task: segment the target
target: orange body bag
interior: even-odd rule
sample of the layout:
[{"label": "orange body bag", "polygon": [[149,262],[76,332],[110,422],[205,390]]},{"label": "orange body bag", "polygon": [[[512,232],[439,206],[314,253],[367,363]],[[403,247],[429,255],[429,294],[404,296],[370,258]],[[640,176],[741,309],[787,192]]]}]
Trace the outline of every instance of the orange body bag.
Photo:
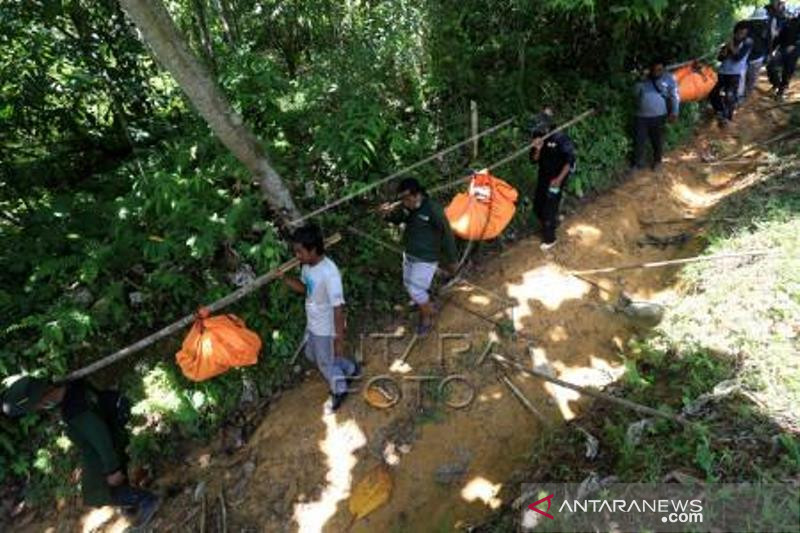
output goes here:
[{"label": "orange body bag", "polygon": [[181,349],[176,355],[176,360],[184,375],[192,381],[204,381],[225,372],[230,368],[256,364],[262,345],[260,337],[255,333],[247,328],[242,320],[234,315],[209,316],[207,311],[201,309],[196,320],[184,341]]},{"label": "orange body bag", "polygon": [[682,102],[693,102],[705,100],[713,89],[717,82],[718,77],[712,66],[695,64],[685,66],[673,72],[674,77],[678,86],[680,98]]},{"label": "orange body bag", "polygon": [[473,175],[468,192],[457,194],[445,210],[447,218],[454,233],[461,238],[468,240],[489,240],[495,238],[504,230],[511,220],[515,212],[518,193],[515,188],[506,182],[493,176],[486,170]]}]

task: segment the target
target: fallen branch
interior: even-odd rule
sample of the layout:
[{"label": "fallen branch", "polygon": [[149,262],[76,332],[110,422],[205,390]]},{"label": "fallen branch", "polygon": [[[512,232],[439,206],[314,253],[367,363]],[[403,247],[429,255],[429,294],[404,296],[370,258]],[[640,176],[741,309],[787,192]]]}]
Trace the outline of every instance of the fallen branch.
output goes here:
[{"label": "fallen branch", "polygon": [[540,378],[560,386],[566,388],[576,391],[582,394],[620,405],[632,410],[642,413],[667,419],[678,423],[684,425],[688,423],[683,417],[667,413],[627,400],[615,397],[605,393],[589,388],[580,386],[560,379],[534,369],[530,369],[518,363],[497,354],[490,355],[495,361],[524,373]]},{"label": "fallen branch", "polygon": [[529,400],[522,392],[506,375],[498,376],[498,378],[512,393],[520,402],[524,407],[543,423],[547,426],[548,422],[546,419],[532,404]]},{"label": "fallen branch", "polygon": [[666,225],[684,223],[690,222],[694,221],[699,220],[698,217],[690,216],[683,216],[685,217],[674,219],[657,220],[645,221],[640,219],[639,223],[644,226],[655,225]]},{"label": "fallen branch", "polygon": [[723,254],[705,256],[698,256],[682,259],[643,263],[587,270],[579,271],[570,271],[569,273],[573,275],[581,275],[613,272],[623,270],[655,268],[673,265],[718,260],[732,258],[750,257],[757,256],[774,255],[779,253],[778,250],[767,250],[761,251]]},{"label": "fallen branch", "polygon": [[[142,350],[160,340],[184,329],[195,321],[197,315],[193,313],[167,326],[145,338],[110,355],[105,357],[67,375],[66,381],[72,381],[86,376]],[[284,263],[279,267],[268,272],[230,294],[204,307],[211,313],[215,312],[238,301],[253,292],[261,288],[299,265],[298,259],[293,259]],[[337,233],[325,240],[325,246],[331,246],[341,241],[341,235]]]},{"label": "fallen branch", "polygon": [[736,153],[732,154],[717,161],[716,163],[719,163],[735,159],[758,147],[762,147],[784,139],[800,132],[800,128],[795,128],[782,133],[764,141],[752,145]]},{"label": "fallen branch", "polygon": [[221,512],[221,533],[227,533],[227,511],[225,499],[223,490],[220,490],[219,499],[220,506]]}]

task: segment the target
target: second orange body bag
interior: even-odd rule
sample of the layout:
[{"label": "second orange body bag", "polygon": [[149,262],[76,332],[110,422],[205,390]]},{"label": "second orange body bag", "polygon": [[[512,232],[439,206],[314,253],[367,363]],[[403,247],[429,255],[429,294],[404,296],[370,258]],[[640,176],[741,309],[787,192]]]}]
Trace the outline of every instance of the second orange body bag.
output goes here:
[{"label": "second orange body bag", "polygon": [[468,240],[487,240],[495,238],[502,232],[512,219],[516,209],[518,194],[515,188],[506,182],[493,176],[486,171],[475,174],[472,178],[468,192],[457,194],[445,210],[446,215],[454,233],[461,238]]},{"label": "second orange body bag", "polygon": [[707,65],[692,64],[680,68],[672,73],[678,85],[679,94],[682,102],[693,102],[705,100],[713,89],[717,82],[718,77],[713,68]]},{"label": "second orange body bag", "polygon": [[232,367],[248,366],[256,363],[262,346],[260,337],[246,327],[243,321],[234,315],[208,316],[208,312],[201,311],[184,341],[181,349],[176,355],[176,360],[184,375],[192,381],[203,381],[223,373]]}]

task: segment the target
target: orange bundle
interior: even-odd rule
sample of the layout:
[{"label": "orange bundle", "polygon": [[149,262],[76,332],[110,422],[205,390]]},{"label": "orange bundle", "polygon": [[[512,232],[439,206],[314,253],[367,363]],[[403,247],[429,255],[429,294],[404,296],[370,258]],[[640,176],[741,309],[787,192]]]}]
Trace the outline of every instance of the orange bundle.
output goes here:
[{"label": "orange bundle", "polygon": [[694,63],[678,69],[672,73],[677,83],[681,101],[686,102],[700,101],[706,99],[713,89],[717,82],[717,74],[711,66]]},{"label": "orange bundle", "polygon": [[445,210],[446,216],[454,233],[465,240],[489,240],[498,236],[510,222],[515,212],[518,193],[515,188],[506,182],[491,175],[489,171],[485,170],[475,174],[472,178],[468,192],[456,195]]},{"label": "orange bundle", "polygon": [[229,368],[252,365],[257,362],[262,343],[258,335],[247,328],[242,320],[234,315],[210,316],[206,309],[201,309],[196,320],[184,341],[181,349],[176,355],[176,360],[186,378],[195,381],[203,381],[226,372]]}]

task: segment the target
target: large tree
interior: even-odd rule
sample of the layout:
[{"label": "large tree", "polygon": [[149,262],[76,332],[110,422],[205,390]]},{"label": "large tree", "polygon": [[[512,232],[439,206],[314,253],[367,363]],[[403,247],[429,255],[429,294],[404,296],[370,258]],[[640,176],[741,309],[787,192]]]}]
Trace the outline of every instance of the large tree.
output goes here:
[{"label": "large tree", "polygon": [[235,112],[206,68],[192,53],[161,0],[120,0],[121,5],[136,25],[157,59],[174,77],[182,89],[222,142],[258,179],[265,199],[277,214],[284,227],[300,215],[289,190],[280,176],[273,167],[259,140],[244,123],[242,117]]}]

